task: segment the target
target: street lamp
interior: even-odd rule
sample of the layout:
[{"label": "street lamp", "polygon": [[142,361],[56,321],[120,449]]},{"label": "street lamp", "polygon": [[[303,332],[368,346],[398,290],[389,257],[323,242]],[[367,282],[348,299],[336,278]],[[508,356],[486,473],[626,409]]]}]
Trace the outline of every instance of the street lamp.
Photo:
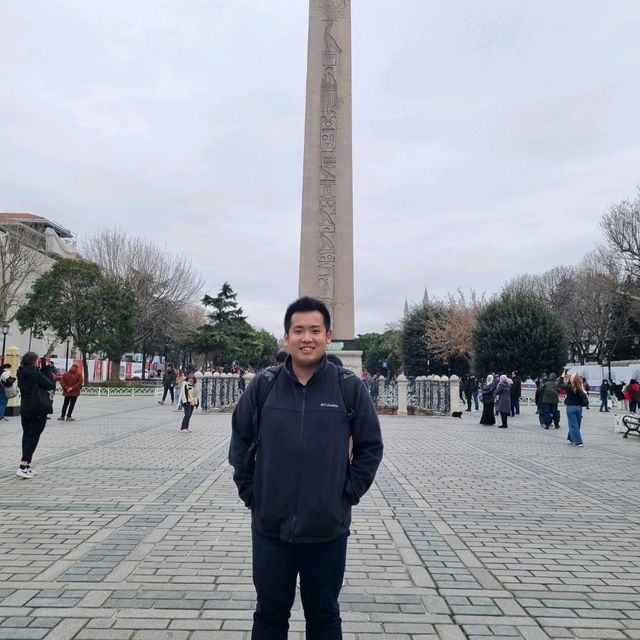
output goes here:
[{"label": "street lamp", "polygon": [[6,337],[8,333],[10,328],[9,323],[8,325],[6,322],[2,324],[1,328],[3,336],[2,349],[2,364],[4,364],[5,353],[6,341]]}]

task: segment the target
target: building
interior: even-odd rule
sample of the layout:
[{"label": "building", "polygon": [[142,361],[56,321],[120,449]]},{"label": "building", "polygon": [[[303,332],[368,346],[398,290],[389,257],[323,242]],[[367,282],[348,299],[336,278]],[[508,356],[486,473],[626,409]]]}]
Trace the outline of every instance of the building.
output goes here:
[{"label": "building", "polygon": [[31,213],[12,213],[6,212],[0,214],[0,323],[6,348],[16,346],[22,354],[31,349],[42,355],[53,348],[57,355],[66,355],[67,344],[59,345],[53,334],[42,339],[36,339],[28,332],[23,335],[14,319],[17,310],[25,301],[34,281],[57,261],[65,258],[72,259],[78,258],[75,236],[71,231],[55,222]]}]

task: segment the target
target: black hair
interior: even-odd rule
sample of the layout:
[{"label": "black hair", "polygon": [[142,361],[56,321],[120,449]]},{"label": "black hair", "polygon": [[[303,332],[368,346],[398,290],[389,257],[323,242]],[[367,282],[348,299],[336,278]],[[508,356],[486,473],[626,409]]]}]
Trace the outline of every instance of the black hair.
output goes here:
[{"label": "black hair", "polygon": [[275,359],[276,363],[281,364],[285,362],[288,355],[286,351],[282,350],[281,350],[277,352],[276,357]]},{"label": "black hair", "polygon": [[11,368],[11,364],[7,363],[5,363],[2,365],[2,369],[9,369]]},{"label": "black hair", "polygon": [[28,351],[22,356],[21,363],[22,366],[25,367],[31,366],[35,364],[39,357],[36,353],[32,351]]},{"label": "black hair", "polygon": [[299,298],[289,305],[286,311],[284,319],[284,324],[285,334],[288,334],[291,324],[291,319],[294,313],[303,312],[310,312],[317,311],[321,313],[323,317],[325,329],[328,331],[331,326],[331,320],[329,311],[325,303],[318,299],[306,296]]}]

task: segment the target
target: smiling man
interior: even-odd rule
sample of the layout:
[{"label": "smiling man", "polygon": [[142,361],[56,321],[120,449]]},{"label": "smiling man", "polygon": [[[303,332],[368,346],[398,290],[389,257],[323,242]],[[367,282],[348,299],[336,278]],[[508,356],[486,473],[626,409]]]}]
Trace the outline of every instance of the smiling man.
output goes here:
[{"label": "smiling man", "polygon": [[[379,421],[367,391],[360,379],[327,361],[326,349],[331,340],[330,313],[322,301],[304,296],[292,303],[284,314],[285,342],[290,355],[283,366],[270,369],[256,377],[242,396],[233,414],[229,458],[240,497],[252,513],[253,579],[258,596],[251,640],[286,640],[291,607],[295,599],[296,577],[300,575],[300,593],[305,615],[307,640],[338,640],[342,638],[338,598],[343,580],[352,506],[358,503],[373,482],[383,451]],[[354,442],[350,456],[350,437]]]}]

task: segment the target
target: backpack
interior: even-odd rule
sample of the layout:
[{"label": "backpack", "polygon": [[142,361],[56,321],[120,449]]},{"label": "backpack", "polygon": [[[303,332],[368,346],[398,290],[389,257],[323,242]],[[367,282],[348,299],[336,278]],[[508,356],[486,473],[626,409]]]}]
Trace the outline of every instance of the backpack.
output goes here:
[{"label": "backpack", "polygon": [[[259,437],[259,432],[261,413],[263,406],[285,364],[266,368],[260,373],[252,383],[258,385],[257,395],[258,401],[252,417],[252,442],[246,454],[244,461],[245,466],[254,461]],[[356,415],[354,408],[357,389],[357,378],[353,372],[337,365],[333,365],[338,371],[340,388],[344,404],[347,409],[347,417],[349,425],[350,434],[353,435],[353,422]]]}]

